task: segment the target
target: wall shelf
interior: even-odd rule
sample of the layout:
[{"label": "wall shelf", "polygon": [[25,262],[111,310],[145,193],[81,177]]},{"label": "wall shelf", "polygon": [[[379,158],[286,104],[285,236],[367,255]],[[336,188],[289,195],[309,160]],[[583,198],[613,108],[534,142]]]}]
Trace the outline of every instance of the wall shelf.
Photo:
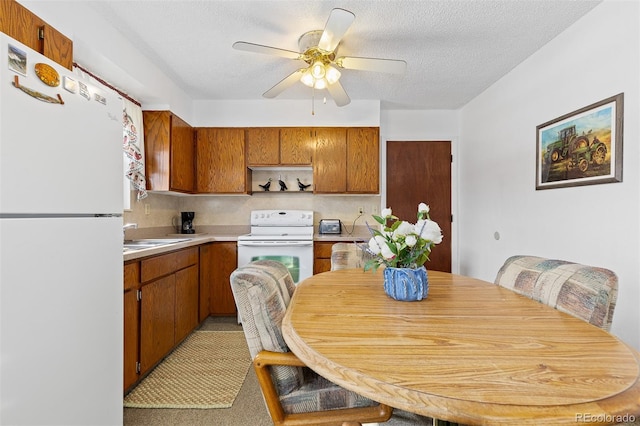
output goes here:
[{"label": "wall shelf", "polygon": [[[253,169],[252,175],[251,188],[253,194],[262,193],[268,193],[272,194],[277,193],[313,193],[313,172],[310,167],[304,168],[299,167],[297,168],[265,168]],[[298,182],[298,178],[304,185],[310,185],[306,191],[299,191]],[[263,185],[267,183],[271,178],[270,191],[264,191],[259,185]],[[279,178],[285,183],[287,190],[280,192]]]}]

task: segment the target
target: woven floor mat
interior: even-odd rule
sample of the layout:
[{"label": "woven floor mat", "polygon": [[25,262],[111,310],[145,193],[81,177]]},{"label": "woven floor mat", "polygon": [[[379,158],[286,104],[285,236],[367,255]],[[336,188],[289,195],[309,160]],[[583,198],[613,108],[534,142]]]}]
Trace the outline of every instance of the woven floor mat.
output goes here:
[{"label": "woven floor mat", "polygon": [[244,381],[251,362],[243,331],[195,331],[124,398],[124,407],[139,408],[187,408],[194,409],[227,408],[231,407]]}]

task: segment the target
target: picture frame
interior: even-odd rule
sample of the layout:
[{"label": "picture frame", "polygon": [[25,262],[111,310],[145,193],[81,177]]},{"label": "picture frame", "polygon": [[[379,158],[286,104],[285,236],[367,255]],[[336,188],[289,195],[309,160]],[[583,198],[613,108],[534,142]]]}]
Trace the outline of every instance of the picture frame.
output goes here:
[{"label": "picture frame", "polygon": [[539,125],[536,128],[536,190],[617,182],[622,182],[623,152],[623,109],[624,93],[620,93]]},{"label": "picture frame", "polygon": [[21,49],[11,44],[8,44],[7,58],[8,62],[8,66],[10,70],[23,76],[27,76],[27,53]]}]

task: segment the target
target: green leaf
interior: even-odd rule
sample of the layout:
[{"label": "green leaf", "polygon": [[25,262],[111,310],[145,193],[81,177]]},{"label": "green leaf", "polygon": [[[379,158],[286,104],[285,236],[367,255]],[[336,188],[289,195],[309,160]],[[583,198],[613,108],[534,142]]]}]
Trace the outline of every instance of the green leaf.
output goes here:
[{"label": "green leaf", "polygon": [[382,225],[385,225],[386,221],[385,219],[377,215],[372,215],[372,216],[374,219],[375,220]]}]

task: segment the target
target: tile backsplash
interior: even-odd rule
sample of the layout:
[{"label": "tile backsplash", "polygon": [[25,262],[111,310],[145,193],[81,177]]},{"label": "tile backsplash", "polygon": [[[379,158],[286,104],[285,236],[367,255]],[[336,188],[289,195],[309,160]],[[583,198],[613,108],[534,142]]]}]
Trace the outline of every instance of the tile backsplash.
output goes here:
[{"label": "tile backsplash", "polygon": [[[149,193],[148,197],[138,202],[134,199],[131,204],[131,210],[124,212],[124,223],[137,223],[139,228],[171,226],[179,226],[179,216],[181,211],[195,211],[194,226],[203,225],[248,225],[250,211],[262,209],[294,209],[314,211],[314,220],[316,225],[320,219],[340,219],[347,228],[354,225],[364,226],[365,222],[374,223],[370,215],[380,213],[380,195],[317,195],[295,191],[280,193],[276,190],[267,192],[257,192],[252,195],[218,195],[214,196],[196,195],[179,195],[164,193]],[[358,218],[358,207],[364,208],[364,214]]]}]

